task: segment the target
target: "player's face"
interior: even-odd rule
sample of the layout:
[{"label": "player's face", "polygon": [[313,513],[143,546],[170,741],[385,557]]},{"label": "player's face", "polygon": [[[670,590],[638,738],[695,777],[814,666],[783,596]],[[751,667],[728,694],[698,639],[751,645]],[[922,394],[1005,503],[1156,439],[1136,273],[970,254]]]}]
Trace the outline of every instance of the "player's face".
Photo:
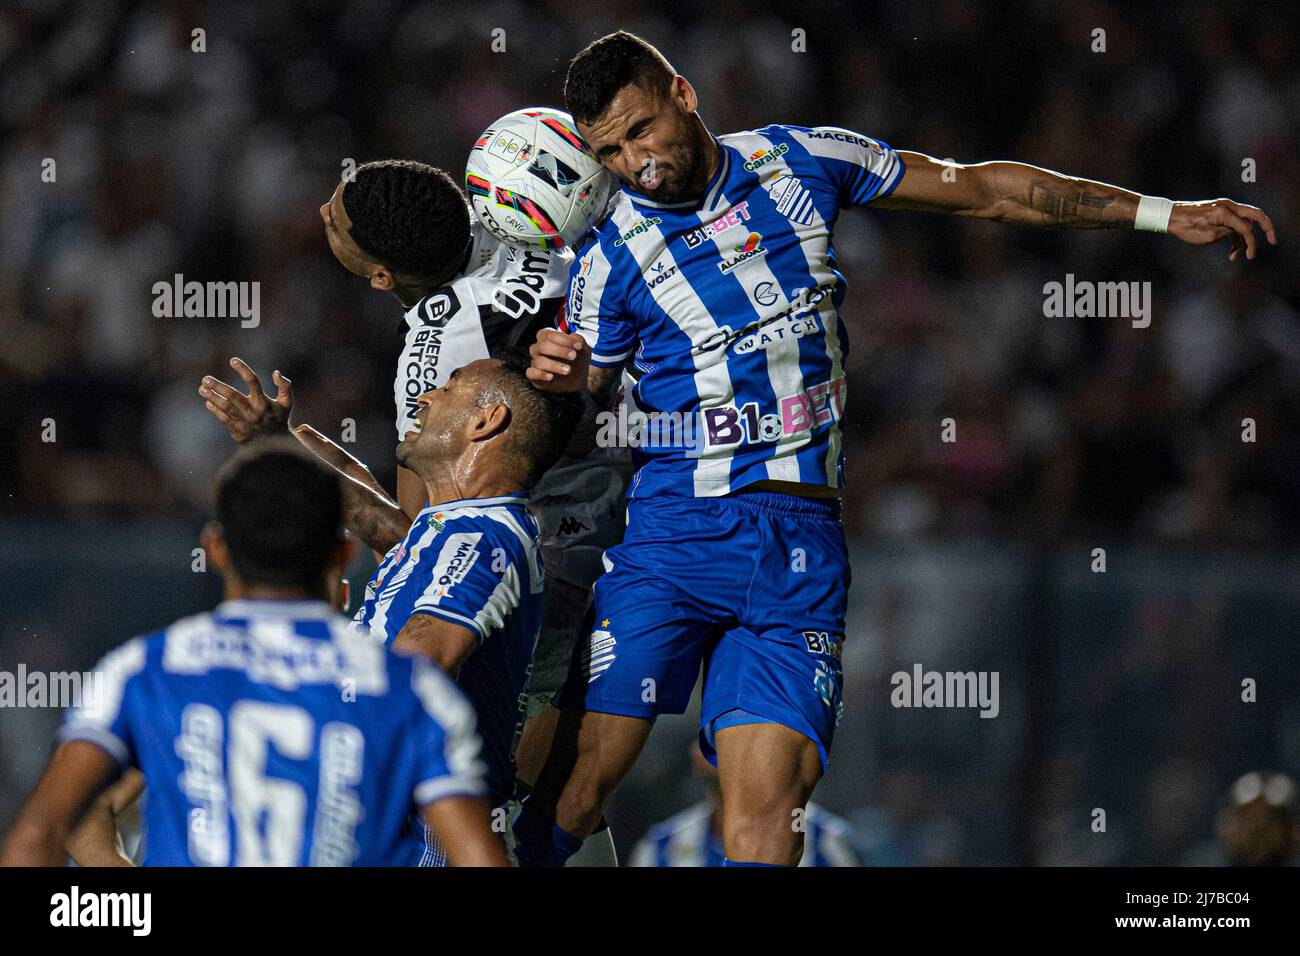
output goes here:
[{"label": "player's face", "polygon": [[683,78],[677,77],[669,91],[655,92],[630,83],[617,93],[604,113],[590,124],[578,123],[579,131],[605,167],[630,189],[657,202],[678,202],[695,198],[702,193],[708,179],[707,156],[701,141],[701,130],[691,121],[696,104],[694,91]]},{"label": "player's face", "polygon": [[455,460],[469,443],[468,432],[470,419],[477,410],[475,403],[480,378],[490,360],[479,360],[454,371],[442,387],[430,390],[418,399],[420,408],[415,417],[417,426],[405,434],[397,447],[398,462],[421,475],[424,467],[432,463]]},{"label": "player's face", "polygon": [[320,213],[325,226],[326,237],[331,250],[336,258],[349,272],[368,279],[374,271],[373,265],[367,256],[363,253],[349,234],[352,224],[344,206],[342,197],[346,182],[340,182],[327,202],[320,207]]}]

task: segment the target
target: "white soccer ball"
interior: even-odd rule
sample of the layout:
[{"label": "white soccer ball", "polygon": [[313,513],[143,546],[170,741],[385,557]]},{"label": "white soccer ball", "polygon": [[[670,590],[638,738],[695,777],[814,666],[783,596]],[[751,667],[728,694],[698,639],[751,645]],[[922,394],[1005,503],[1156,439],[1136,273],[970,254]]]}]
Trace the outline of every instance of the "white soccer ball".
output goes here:
[{"label": "white soccer ball", "polygon": [[531,107],[507,114],[484,131],[471,150],[466,169],[466,187],[475,215],[494,236],[512,245],[552,249],[575,246],[604,213],[615,183],[581,138],[569,113],[542,107]]}]

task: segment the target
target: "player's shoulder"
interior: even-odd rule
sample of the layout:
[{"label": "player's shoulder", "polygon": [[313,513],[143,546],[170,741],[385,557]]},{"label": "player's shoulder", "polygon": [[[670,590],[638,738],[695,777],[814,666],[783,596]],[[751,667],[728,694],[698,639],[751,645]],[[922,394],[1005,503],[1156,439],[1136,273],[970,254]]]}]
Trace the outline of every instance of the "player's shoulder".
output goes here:
[{"label": "player's shoulder", "polygon": [[575,268],[583,261],[598,256],[609,258],[623,248],[629,236],[628,232],[640,228],[646,228],[656,220],[652,210],[643,210],[637,207],[625,190],[619,189],[610,200],[604,216],[587,235],[575,261]]},{"label": "player's shoulder", "polygon": [[428,525],[436,534],[479,534],[488,539],[502,541],[513,546],[517,542],[536,538],[538,533],[536,524],[527,508],[527,500],[523,495],[468,499],[432,507],[427,516]]}]

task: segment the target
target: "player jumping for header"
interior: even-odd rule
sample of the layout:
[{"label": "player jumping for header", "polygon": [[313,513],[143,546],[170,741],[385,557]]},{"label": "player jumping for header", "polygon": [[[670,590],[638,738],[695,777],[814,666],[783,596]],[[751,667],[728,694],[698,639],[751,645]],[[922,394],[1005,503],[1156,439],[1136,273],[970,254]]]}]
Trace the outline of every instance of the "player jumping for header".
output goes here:
[{"label": "player jumping for header", "polygon": [[640,411],[682,415],[699,426],[696,438],[637,449],[625,542],[609,550],[595,597],[597,622],[585,668],[571,683],[560,737],[516,826],[521,863],[559,865],[598,820],[605,800],[634,763],[659,713],[682,713],[704,662],[701,744],[720,769],[726,853],[730,862],[791,866],[800,859],[802,836],[790,823],[822,775],[842,703],[840,664],[849,569],[839,504],[847,337],[839,315],[847,286],[833,256],[832,233],[840,209],[865,205],[946,213],[1039,227],[1163,231],[1193,245],[1231,239],[1230,260],[1257,256],[1256,226],[1275,244],[1274,225],[1260,209],[1226,200],[1173,202],[1015,162],[949,164],[842,128],[778,125],[717,137],[703,125],[694,88],[653,46],[623,31],[595,41],[572,60],[565,83],[566,105],[587,142],[623,186],[593,243],[574,264],[562,329],[539,332],[530,375],[544,387],[608,395],[626,366],[639,379],[631,393]]}]

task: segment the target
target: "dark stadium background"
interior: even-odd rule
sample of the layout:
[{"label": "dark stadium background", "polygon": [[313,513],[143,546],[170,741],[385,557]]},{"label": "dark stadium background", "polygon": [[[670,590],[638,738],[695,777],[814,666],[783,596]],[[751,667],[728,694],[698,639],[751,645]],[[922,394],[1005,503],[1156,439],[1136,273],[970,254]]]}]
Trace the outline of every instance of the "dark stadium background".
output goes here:
[{"label": "dark stadium background", "polygon": [[[775,122],[846,125],[897,146],[964,161],[1010,158],[1180,199],[1227,197],[1261,206],[1276,220],[1282,243],[1251,264],[1226,263],[1226,250],[1130,232],[1056,233],[884,211],[845,213],[836,232],[853,346],[847,446],[854,583],[845,657],[848,709],[818,801],[852,821],[867,863],[1212,863],[1224,860],[1214,834],[1232,780],[1252,768],[1300,771],[1300,402],[1300,36],[1294,4],[963,2],[457,3],[362,2],[242,3],[9,0],[0,16],[0,439],[0,669],[81,670],[126,636],[210,605],[219,593],[215,575],[190,571],[211,477],[232,446],[194,393],[202,373],[226,373],[230,354],[296,381],[299,418],[337,437],[344,417],[356,419],[356,452],[392,482],[392,371],[401,309],[333,262],[317,214],[347,159],[419,158],[460,173],[471,140],[495,117],[526,104],[559,105],[566,60],[591,38],[621,27],[654,41],[700,91],[703,118],[715,134]],[[610,812],[621,849],[700,794],[689,773],[690,719],[665,719]],[[929,669],[999,671],[1001,714],[893,708],[889,675],[919,662]],[[177,273],[188,279],[261,282],[261,326],[242,330],[237,319],[154,319],[150,286]],[[1070,274],[1080,279],[1152,282],[1154,320],[1044,318],[1042,285]],[[48,756],[56,711],[0,710],[0,833]],[[940,442],[942,418],[957,420],[958,442]],[[1241,702],[1242,679],[1258,681],[1258,702]],[[205,28],[207,52],[190,52],[192,28]],[[1092,808],[1106,809],[1107,833],[1091,832]],[[43,158],[57,160],[57,183],[40,181]],[[1242,418],[1257,420],[1258,441],[1242,443]],[[791,53],[792,29],[806,29],[807,52]],[[505,28],[506,53],[491,52],[491,30]],[[1106,548],[1107,572],[1089,570],[1097,547]],[[1106,52],[1091,51],[1094,29],[1106,30]],[[1254,159],[1258,181],[1242,182],[1244,159]],[[58,440],[40,440],[51,417]]]}]

